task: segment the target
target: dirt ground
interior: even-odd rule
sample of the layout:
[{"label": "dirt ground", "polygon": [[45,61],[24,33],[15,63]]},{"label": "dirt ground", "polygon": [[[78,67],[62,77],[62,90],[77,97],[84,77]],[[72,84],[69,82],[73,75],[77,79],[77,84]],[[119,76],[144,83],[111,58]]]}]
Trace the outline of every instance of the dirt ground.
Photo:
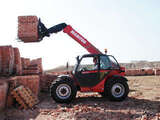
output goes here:
[{"label": "dirt ground", "polygon": [[32,109],[28,110],[19,110],[16,108],[11,108],[0,113],[0,120],[151,120],[160,120],[160,76],[137,76],[133,77],[127,77],[129,81],[128,82],[130,89],[129,97],[125,100],[122,102],[110,102],[110,101],[106,99],[101,97],[98,93],[80,93],[78,92],[76,99],[70,104],[59,104],[55,103],[47,93],[41,93],[41,99],[40,97],[41,102]]}]

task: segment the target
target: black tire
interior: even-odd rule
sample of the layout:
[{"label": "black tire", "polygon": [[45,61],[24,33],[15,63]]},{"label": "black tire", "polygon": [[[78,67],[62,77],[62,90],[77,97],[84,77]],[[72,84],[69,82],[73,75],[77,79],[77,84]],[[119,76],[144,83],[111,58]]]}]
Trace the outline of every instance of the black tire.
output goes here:
[{"label": "black tire", "polygon": [[107,96],[109,100],[114,101],[123,101],[128,95],[129,91],[129,87],[127,83],[127,79],[123,77],[119,76],[115,76],[117,77],[113,77],[107,80],[107,83],[106,81],[104,92],[105,96]]},{"label": "black tire", "polygon": [[50,88],[51,97],[57,102],[62,103],[69,103],[76,97],[77,89],[72,80],[70,79],[66,79],[58,78],[54,81],[53,82]]}]

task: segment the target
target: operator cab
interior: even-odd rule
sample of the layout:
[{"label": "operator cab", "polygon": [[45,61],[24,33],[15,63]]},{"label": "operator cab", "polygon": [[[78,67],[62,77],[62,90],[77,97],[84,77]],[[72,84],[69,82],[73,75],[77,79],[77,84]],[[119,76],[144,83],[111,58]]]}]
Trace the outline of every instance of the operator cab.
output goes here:
[{"label": "operator cab", "polygon": [[100,54],[86,54],[81,57],[78,56],[77,59],[77,64],[74,69],[73,74],[75,74],[75,77],[80,84],[80,86],[85,87],[92,87],[96,85],[102,81],[106,75],[113,71],[117,71],[117,74],[121,73],[119,72],[121,68],[117,61],[112,55]]},{"label": "operator cab", "polygon": [[74,72],[86,71],[99,70],[107,70],[116,69],[120,69],[120,66],[116,59],[113,57],[115,56],[103,54],[86,54],[81,57],[78,56],[77,59],[77,65],[75,67]]}]

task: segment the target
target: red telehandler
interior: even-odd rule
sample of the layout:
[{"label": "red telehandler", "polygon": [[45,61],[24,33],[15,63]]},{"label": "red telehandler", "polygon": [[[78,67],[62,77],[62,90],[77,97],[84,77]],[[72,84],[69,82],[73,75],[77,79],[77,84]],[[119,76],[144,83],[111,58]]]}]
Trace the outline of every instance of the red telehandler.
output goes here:
[{"label": "red telehandler", "polygon": [[120,66],[116,59],[111,55],[104,54],[101,52],[94,46],[81,35],[71,27],[71,26],[64,23],[59,24],[47,29],[43,23],[39,20],[38,28],[39,32],[39,39],[41,40],[46,36],[50,37],[50,34],[59,32],[63,30],[64,33],[66,33],[75,40],[89,52],[91,54],[86,54],[80,57],[78,55],[77,59],[77,63],[75,66],[73,71],[68,75],[61,75],[54,81],[50,87],[50,93],[52,98],[57,102],[64,103],[68,103],[72,101],[76,96],[77,91],[84,92],[96,92],[100,93],[103,97],[107,97],[110,100],[117,101],[121,101],[125,99],[128,95],[129,91],[129,88],[127,82],[128,80],[124,77],[125,73],[125,68]]}]

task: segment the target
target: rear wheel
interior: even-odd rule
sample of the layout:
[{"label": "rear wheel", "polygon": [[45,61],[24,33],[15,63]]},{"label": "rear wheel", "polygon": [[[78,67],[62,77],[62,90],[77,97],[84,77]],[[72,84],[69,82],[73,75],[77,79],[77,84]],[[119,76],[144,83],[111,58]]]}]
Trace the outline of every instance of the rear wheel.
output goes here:
[{"label": "rear wheel", "polygon": [[107,81],[106,85],[105,86],[105,96],[108,96],[108,100],[109,99],[113,101],[121,101],[125,99],[128,95],[129,91],[129,89],[126,78],[122,77],[114,77],[108,80]]},{"label": "rear wheel", "polygon": [[72,80],[68,79],[65,79],[59,78],[53,82],[50,89],[51,95],[52,98],[57,102],[64,103],[68,103],[72,101],[76,96],[77,90],[75,85],[74,85]]}]

